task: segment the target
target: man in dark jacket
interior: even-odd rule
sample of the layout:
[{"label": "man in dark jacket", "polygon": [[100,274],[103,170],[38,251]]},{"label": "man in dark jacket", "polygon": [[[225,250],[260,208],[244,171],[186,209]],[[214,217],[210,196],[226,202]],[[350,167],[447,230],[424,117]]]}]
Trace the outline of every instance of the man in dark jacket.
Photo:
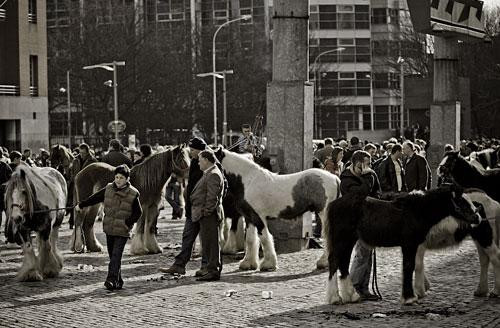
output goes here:
[{"label": "man in dark jacket", "polygon": [[380,180],[380,185],[383,192],[396,192],[406,191],[405,180],[405,173],[401,162],[402,154],[402,146],[399,144],[395,144],[391,150],[391,154],[380,163],[377,169],[377,173]]},{"label": "man in dark jacket", "polygon": [[[196,137],[189,142],[191,161],[188,182],[185,191],[185,215],[186,219],[182,237],[182,247],[180,253],[176,256],[173,264],[168,268],[160,268],[159,270],[164,273],[175,274],[185,274],[185,266],[190,260],[193,247],[197,236],[200,230],[200,226],[199,222],[193,222],[192,217],[191,194],[194,188],[203,175],[203,172],[200,168],[198,160],[198,154],[208,146],[203,139]],[[206,274],[206,270],[202,269],[196,272],[196,276],[202,276]],[[206,267],[206,258],[202,258],[202,268]]]},{"label": "man in dark jacket", "polygon": [[[359,150],[354,152],[351,158],[352,164],[342,172],[340,178],[341,182],[340,186],[341,192],[343,196],[355,193],[373,197],[379,198],[381,193],[380,187],[376,173],[370,167],[370,163],[371,159],[369,153]],[[355,288],[362,300],[378,300],[377,296],[370,293],[368,289],[371,271],[372,261],[372,250],[366,247],[358,241],[355,247],[355,256],[350,269],[352,281]]]},{"label": "man in dark jacket", "polygon": [[410,141],[405,141],[403,144],[403,152],[407,158],[404,163],[405,175],[405,180],[408,191],[417,190],[426,190],[428,185],[429,177],[429,166],[425,158],[415,152],[414,144]]},{"label": "man in dark jacket", "polygon": [[130,168],[134,165],[133,164],[131,160],[125,154],[120,151],[120,147],[121,145],[119,141],[115,139],[112,139],[109,143],[109,152],[105,155],[102,157],[101,161],[116,167],[117,166],[125,164],[126,165]]}]

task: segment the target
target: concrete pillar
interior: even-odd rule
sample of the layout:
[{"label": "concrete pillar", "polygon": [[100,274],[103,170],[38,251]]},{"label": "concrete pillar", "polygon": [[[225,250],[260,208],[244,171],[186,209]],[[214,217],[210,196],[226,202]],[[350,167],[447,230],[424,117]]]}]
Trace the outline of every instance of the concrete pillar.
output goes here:
[{"label": "concrete pillar", "polygon": [[[281,173],[293,173],[312,167],[313,111],[314,91],[313,84],[308,81],[308,37],[309,0],[274,0],[272,9],[273,21],[273,78],[267,88],[267,119],[268,151],[274,171]],[[269,223],[269,229],[274,236],[277,247],[282,252],[298,251],[306,247],[312,221],[305,216],[292,220],[275,220]],[[289,231],[285,234],[279,234],[284,230]]]},{"label": "concrete pillar", "polygon": [[312,159],[313,115],[313,106],[314,92],[313,85],[308,82],[308,24],[309,0],[279,0],[274,2],[273,13],[273,80],[268,84],[267,93],[267,118],[268,150],[278,173],[292,173],[311,167]]},{"label": "concrete pillar", "polygon": [[437,181],[436,170],[443,156],[444,150],[444,145],[448,143],[453,145],[458,148],[460,140],[460,104],[458,96],[459,85],[458,82],[458,44],[456,38],[449,38],[435,37],[434,50],[434,78],[433,101],[430,112],[430,141],[431,145],[428,152],[428,159],[433,175],[433,186],[436,186]]}]

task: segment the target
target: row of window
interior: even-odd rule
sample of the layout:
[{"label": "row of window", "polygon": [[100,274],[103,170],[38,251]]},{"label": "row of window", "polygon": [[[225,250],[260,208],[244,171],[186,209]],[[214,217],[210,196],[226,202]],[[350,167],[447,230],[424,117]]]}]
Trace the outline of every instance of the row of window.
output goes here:
[{"label": "row of window", "polygon": [[[323,135],[336,136],[345,136],[347,131],[360,130],[371,130],[371,110],[370,106],[348,105],[341,106],[329,105],[323,105],[321,108],[322,129]],[[397,129],[400,125],[400,106],[374,106],[374,130],[389,129]]]},{"label": "row of window", "polygon": [[[317,29],[338,29],[342,30],[349,29],[370,29],[370,13],[368,5],[316,5],[311,6],[310,15],[310,28],[314,30]],[[400,10],[396,8],[372,8],[371,23],[376,24],[389,24],[398,25],[400,20]]]},{"label": "row of window", "polygon": [[[351,63],[368,63],[371,61],[370,50],[370,38],[319,38],[319,39],[310,39],[310,62],[313,63],[317,56],[327,51],[331,50],[332,52],[321,55],[317,62],[328,62]],[[345,49],[341,51],[334,51],[340,47]]]},{"label": "row of window", "polygon": [[317,94],[321,97],[330,97],[353,96],[370,96],[370,81],[371,77],[369,72],[322,72],[320,76],[318,76],[316,85],[318,90]]}]

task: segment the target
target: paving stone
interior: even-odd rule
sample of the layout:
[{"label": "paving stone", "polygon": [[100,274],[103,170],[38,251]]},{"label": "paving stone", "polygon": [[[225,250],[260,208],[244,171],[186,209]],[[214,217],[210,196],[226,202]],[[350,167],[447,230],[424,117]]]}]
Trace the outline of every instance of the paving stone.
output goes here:
[{"label": "paving stone", "polygon": [[[188,264],[187,275],[179,279],[162,280],[158,268],[172,263],[177,250],[167,247],[180,242],[184,220],[159,219],[159,240],[164,250],[163,254],[143,256],[129,256],[127,244],[122,263],[122,269],[125,285],[122,291],[109,292],[104,289],[103,282],[106,276],[108,259],[106,253],[72,254],[67,248],[71,232],[66,222],[61,230],[59,245],[65,258],[64,268],[59,278],[32,283],[18,283],[13,279],[22,261],[20,249],[0,243],[0,303],[0,327],[161,327],[311,327],[339,325],[349,327],[500,327],[500,299],[475,298],[473,294],[479,278],[479,262],[474,244],[468,239],[458,248],[435,253],[429,252],[425,259],[426,269],[432,286],[427,296],[414,306],[403,306],[399,303],[401,286],[401,253],[399,249],[381,249],[377,251],[378,283],[383,297],[382,301],[334,306],[324,304],[327,272],[315,271],[315,263],[323,251],[318,249],[278,255],[279,269],[274,272],[238,272],[238,256],[226,256],[221,281],[208,283],[197,282],[193,274],[200,266],[198,258]],[[99,240],[104,244],[105,240],[100,222],[95,224]],[[272,299],[262,299],[262,291],[273,291]],[[224,296],[227,290],[237,290],[231,297]],[[373,318],[374,313],[386,315],[382,318]],[[78,265],[87,265],[87,270],[78,269]],[[490,289],[494,278],[490,271]],[[163,210],[161,216],[170,217]]]}]

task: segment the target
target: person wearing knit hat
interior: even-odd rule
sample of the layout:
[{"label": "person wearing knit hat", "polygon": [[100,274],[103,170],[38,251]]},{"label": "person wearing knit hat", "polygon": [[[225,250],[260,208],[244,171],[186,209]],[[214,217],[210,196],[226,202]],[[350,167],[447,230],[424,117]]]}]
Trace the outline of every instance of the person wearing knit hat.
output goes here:
[{"label": "person wearing knit hat", "polygon": [[[189,147],[193,149],[200,150],[200,151],[205,150],[207,146],[206,142],[202,139],[198,137],[194,137],[196,138],[191,139],[189,143]],[[196,153],[196,157],[193,158],[197,158],[197,154]]]},{"label": "person wearing knit hat", "polygon": [[[203,175],[203,172],[200,168],[198,158],[198,154],[208,146],[205,141],[198,137],[194,137],[189,143],[191,162],[189,172],[189,176],[185,194],[185,215],[186,219],[182,237],[182,247],[180,253],[176,256],[173,264],[169,267],[159,268],[160,272],[171,274],[185,274],[185,268],[191,257],[194,242],[200,231],[200,222],[192,222],[191,202],[190,197],[194,188]],[[208,262],[206,257],[202,255],[202,269],[198,270],[195,275],[198,276],[203,276],[206,272],[206,267]]]}]

